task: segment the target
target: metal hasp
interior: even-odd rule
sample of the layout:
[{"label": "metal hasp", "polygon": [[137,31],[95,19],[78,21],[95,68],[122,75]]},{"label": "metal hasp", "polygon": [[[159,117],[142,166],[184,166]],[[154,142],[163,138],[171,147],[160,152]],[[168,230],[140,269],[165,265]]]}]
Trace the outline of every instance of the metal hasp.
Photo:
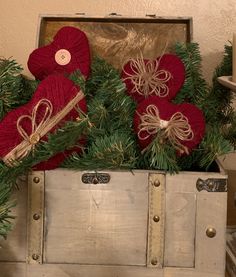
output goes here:
[{"label": "metal hasp", "polygon": [[148,233],[148,240],[147,263],[147,267],[159,268],[163,268],[164,234],[164,229],[165,211],[164,213],[165,205],[165,174],[149,174],[149,210]]},{"label": "metal hasp", "polygon": [[211,178],[204,180],[200,178],[199,177],[196,183],[196,187],[198,191],[200,191],[204,190],[210,192],[227,192],[227,179],[219,178]]},{"label": "metal hasp", "polygon": [[105,184],[109,183],[110,179],[110,175],[106,173],[84,173],[82,176],[82,182],[86,184],[95,184],[93,185],[100,184]]},{"label": "metal hasp", "polygon": [[28,247],[27,251],[27,263],[32,264],[42,264],[43,260],[43,235],[44,213],[44,171],[37,171],[35,172],[31,172],[28,176],[28,187],[29,185],[28,194],[28,212],[27,219],[28,223],[27,236],[27,243]]}]

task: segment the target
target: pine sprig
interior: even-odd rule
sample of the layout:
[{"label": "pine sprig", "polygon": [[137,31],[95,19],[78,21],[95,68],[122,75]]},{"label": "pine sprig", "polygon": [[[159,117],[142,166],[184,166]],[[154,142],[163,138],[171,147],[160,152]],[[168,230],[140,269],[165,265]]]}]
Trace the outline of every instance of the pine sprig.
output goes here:
[{"label": "pine sprig", "polygon": [[6,113],[13,109],[18,107],[28,102],[31,97],[37,86],[38,82],[31,80],[29,80],[20,74],[23,68],[14,60],[10,59],[0,59],[0,120],[4,117]]},{"label": "pine sprig", "polygon": [[212,127],[214,128],[209,128],[207,133],[206,134],[199,147],[200,148],[202,149],[202,154],[200,158],[199,159],[199,165],[201,169],[203,169],[207,170],[216,159],[217,157],[230,152],[234,149],[233,148],[229,141],[224,138],[220,131],[218,127]]},{"label": "pine sprig", "polygon": [[163,141],[162,137],[163,139],[162,131],[160,131],[153,140],[142,152],[143,157],[140,165],[141,165],[146,169],[155,169],[167,171],[170,173],[175,173],[179,172],[180,169],[177,163],[177,158],[176,151],[173,146],[172,146],[168,140]]},{"label": "pine sprig", "polygon": [[92,143],[85,153],[81,156],[74,154],[64,161],[63,166],[67,168],[84,170],[88,169],[92,170],[111,169],[130,169],[135,167],[136,159],[136,151],[135,147],[134,142],[127,134],[117,131],[110,136],[97,137]]},{"label": "pine sprig", "polygon": [[196,105],[200,108],[202,108],[204,101],[203,101],[208,93],[208,87],[207,83],[202,76],[201,67],[201,61],[202,61],[198,43],[183,44],[177,43],[175,47],[175,53],[180,57],[183,62],[185,66],[185,73],[186,77],[184,85],[178,93],[174,101],[176,103],[188,102]]}]

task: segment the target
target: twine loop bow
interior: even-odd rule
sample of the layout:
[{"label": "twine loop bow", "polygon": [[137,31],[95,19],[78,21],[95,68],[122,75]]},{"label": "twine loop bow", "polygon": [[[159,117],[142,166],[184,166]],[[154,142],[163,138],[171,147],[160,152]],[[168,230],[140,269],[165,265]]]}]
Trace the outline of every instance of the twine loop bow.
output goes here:
[{"label": "twine loop bow", "polygon": [[187,146],[182,145],[181,141],[189,141],[194,138],[194,134],[188,121],[188,118],[181,113],[182,112],[177,112],[172,115],[169,121],[160,119],[160,117],[158,108],[154,105],[149,105],[146,109],[146,113],[140,116],[141,122],[139,128],[138,136],[140,140],[144,140],[158,133],[158,131],[163,130],[164,138],[167,138],[175,149],[179,151],[180,153],[184,153],[189,154]]},{"label": "twine loop bow", "polygon": [[[41,99],[34,108],[31,116],[27,115],[23,115],[18,118],[17,123],[17,129],[22,138],[27,142],[29,147],[21,154],[21,158],[26,156],[30,151],[34,151],[35,147],[35,146],[40,140],[42,136],[43,131],[48,124],[49,124],[52,114],[53,110],[53,106],[51,102],[47,99]],[[28,119],[31,121],[31,132],[30,136],[25,130],[23,126],[23,121]],[[39,123],[38,124],[36,120],[40,110],[44,105],[45,107],[44,112],[42,117]]]},{"label": "twine loop bow", "polygon": [[141,95],[145,97],[145,98],[151,95],[155,95],[161,97],[166,97],[169,93],[169,88],[166,83],[173,77],[170,72],[163,69],[159,70],[159,66],[161,58],[157,61],[158,60],[149,60],[145,62],[141,53],[139,58],[134,59],[130,59],[130,66],[132,73],[127,72],[123,69],[125,73],[128,77],[124,78],[124,80],[130,80],[134,86],[131,91],[132,94],[136,92]]}]

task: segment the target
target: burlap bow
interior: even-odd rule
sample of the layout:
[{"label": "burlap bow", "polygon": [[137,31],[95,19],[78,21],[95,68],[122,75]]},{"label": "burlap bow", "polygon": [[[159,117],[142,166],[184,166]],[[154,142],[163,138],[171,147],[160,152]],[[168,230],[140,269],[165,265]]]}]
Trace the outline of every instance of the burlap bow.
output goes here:
[{"label": "burlap bow", "polygon": [[194,138],[194,134],[188,121],[188,118],[180,112],[174,113],[168,121],[160,119],[160,117],[158,108],[154,105],[149,105],[146,109],[146,113],[140,116],[141,122],[139,128],[138,136],[140,140],[144,140],[158,133],[158,131],[163,130],[164,138],[167,138],[176,150],[177,150],[181,153],[189,154],[188,148],[181,143],[181,141],[189,141]]},{"label": "burlap bow", "polygon": [[[17,129],[19,133],[24,140],[14,148],[4,157],[3,156],[3,161],[10,166],[14,166],[16,162],[20,161],[32,151],[34,151],[36,145],[40,140],[44,136],[65,117],[76,105],[84,96],[83,92],[79,91],[77,94],[63,109],[53,116],[52,115],[53,110],[53,106],[51,102],[47,99],[41,99],[36,105],[33,109],[31,115],[23,115],[18,118],[17,123]],[[23,126],[23,120],[31,120],[31,133],[29,134],[26,132]],[[35,121],[40,110],[43,106],[45,107],[42,118],[39,123]]]}]

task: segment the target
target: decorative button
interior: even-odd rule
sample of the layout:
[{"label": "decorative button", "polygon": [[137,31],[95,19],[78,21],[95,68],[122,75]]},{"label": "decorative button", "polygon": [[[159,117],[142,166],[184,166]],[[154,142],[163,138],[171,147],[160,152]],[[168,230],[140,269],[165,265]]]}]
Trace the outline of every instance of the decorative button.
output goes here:
[{"label": "decorative button", "polygon": [[31,134],[29,139],[30,143],[30,144],[34,145],[38,143],[40,139],[40,135],[38,133],[35,133]]},{"label": "decorative button", "polygon": [[207,228],[206,233],[206,235],[210,238],[212,238],[216,236],[216,229],[212,227],[208,227],[210,228]]},{"label": "decorative button", "polygon": [[60,65],[66,65],[70,62],[71,58],[71,55],[69,51],[65,49],[61,49],[57,51],[55,55],[55,61]]}]

